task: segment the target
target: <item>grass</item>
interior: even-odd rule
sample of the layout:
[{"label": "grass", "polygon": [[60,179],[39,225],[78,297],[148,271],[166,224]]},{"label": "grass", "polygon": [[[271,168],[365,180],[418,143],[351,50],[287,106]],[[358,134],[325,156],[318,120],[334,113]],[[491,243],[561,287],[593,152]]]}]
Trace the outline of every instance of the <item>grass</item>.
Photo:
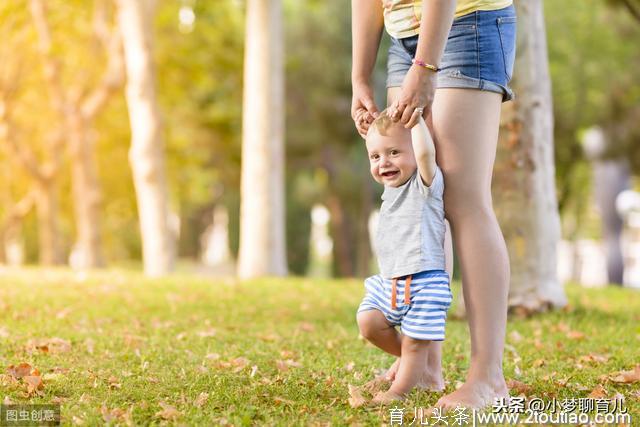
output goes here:
[{"label": "grass", "polygon": [[[0,277],[0,364],[2,369],[25,361],[43,373],[44,387],[40,394],[26,395],[26,386],[5,373],[0,379],[0,396],[16,403],[61,403],[63,424],[97,425],[109,420],[116,424],[251,425],[389,424],[389,410],[377,408],[352,409],[348,404],[347,384],[362,384],[393,359],[359,340],[354,313],[363,293],[361,280],[270,279],[245,282],[180,275],[153,281],[136,273],[113,270],[83,276],[64,270],[33,270],[5,271]],[[591,289],[568,286],[570,308],[528,319],[511,319],[508,324],[505,375],[520,382],[518,391],[547,400],[586,397],[600,385],[609,398],[620,392],[632,417],[640,421],[640,383],[618,384],[606,379],[618,371],[631,369],[640,362],[640,294],[623,288]],[[443,363],[448,392],[464,379],[469,357],[468,329],[464,320],[448,320]],[[433,405],[439,395],[415,392],[401,406],[408,412]],[[57,353],[54,342],[47,353],[33,348],[33,341],[56,337],[69,341],[71,347]]]}]

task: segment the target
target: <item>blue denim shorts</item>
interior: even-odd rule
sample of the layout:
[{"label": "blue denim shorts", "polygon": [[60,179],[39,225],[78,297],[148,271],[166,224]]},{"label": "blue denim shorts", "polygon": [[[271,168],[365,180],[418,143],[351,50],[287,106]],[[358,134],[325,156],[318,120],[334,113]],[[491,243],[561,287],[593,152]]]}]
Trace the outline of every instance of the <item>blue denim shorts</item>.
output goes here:
[{"label": "blue denim shorts", "polygon": [[[513,98],[513,93],[508,84],[512,76],[515,57],[516,27],[516,17],[513,5],[502,9],[490,11],[476,11],[455,19],[452,25],[441,62],[437,80],[438,88],[468,88],[496,92],[503,95],[503,102]],[[415,36],[401,39],[391,38],[391,45],[388,52],[387,74],[387,87],[400,87],[415,55],[419,36]]]}]

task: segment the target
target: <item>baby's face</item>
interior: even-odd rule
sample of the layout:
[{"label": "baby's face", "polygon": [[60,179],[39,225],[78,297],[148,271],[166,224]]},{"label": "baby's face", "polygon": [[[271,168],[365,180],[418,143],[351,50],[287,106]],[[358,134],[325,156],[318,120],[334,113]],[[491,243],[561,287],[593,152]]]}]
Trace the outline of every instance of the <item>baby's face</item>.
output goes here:
[{"label": "baby's face", "polygon": [[417,166],[411,142],[410,131],[403,129],[394,129],[386,136],[381,135],[375,130],[370,131],[366,139],[366,143],[370,164],[370,173],[377,182],[387,186],[396,187],[400,186],[407,182],[416,170]]}]

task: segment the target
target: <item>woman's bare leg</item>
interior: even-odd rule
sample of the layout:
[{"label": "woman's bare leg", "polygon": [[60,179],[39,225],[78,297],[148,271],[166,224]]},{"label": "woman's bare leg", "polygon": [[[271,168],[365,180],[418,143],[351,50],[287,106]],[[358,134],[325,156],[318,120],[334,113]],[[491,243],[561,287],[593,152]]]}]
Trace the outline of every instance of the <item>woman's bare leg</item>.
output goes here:
[{"label": "woman's bare leg", "polygon": [[457,390],[439,400],[437,405],[452,408],[456,406],[483,407],[492,402],[494,398],[508,395],[502,369],[503,354],[507,313],[507,300],[510,272],[506,245],[492,207],[491,182],[497,144],[501,103],[501,94],[468,89],[437,89],[432,109],[432,118],[438,162],[445,178],[444,203],[460,262],[464,297],[471,338],[471,361],[465,384]]}]

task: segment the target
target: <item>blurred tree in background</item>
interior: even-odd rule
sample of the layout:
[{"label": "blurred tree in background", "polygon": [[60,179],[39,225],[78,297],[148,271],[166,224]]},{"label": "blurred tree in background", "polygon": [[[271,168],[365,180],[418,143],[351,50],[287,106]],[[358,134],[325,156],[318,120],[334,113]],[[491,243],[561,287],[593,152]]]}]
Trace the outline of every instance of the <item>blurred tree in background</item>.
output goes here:
[{"label": "blurred tree in background", "polygon": [[[310,208],[318,202],[331,211],[330,233],[333,239],[334,273],[342,276],[370,274],[371,253],[367,228],[368,214],[378,206],[380,190],[370,178],[364,148],[350,118],[350,19],[348,1],[283,0],[285,39],[287,257],[290,271],[302,275],[309,269]],[[237,253],[238,237],[245,0],[165,0],[157,2],[154,36],[159,108],[163,126],[170,208],[179,220],[179,257],[195,259],[200,256],[202,232],[211,224],[215,206],[225,206],[229,212],[229,234],[232,252]],[[600,124],[610,138],[609,156],[627,156],[636,175],[640,174],[640,104],[640,47],[640,22],[637,18],[638,0],[563,0],[544,2],[553,95],[556,179],[564,235],[571,238],[597,233],[588,214],[591,188],[591,166],[582,154],[581,137],[585,129]],[[0,100],[0,157],[3,183],[0,193],[0,238],[24,247],[27,261],[67,259],[76,240],[71,153],[67,150],[70,134],[51,105],[28,0],[0,1]],[[100,186],[100,228],[104,258],[113,264],[141,260],[141,247],[135,195],[128,157],[130,130],[123,91],[117,91],[96,117],[87,137],[95,143],[96,176]],[[99,85],[108,60],[95,36],[93,2],[49,0],[48,20],[54,41],[51,53],[65,62],[62,80],[65,88],[84,81],[88,89]],[[385,95],[383,86],[376,92],[380,99]]]},{"label": "blurred tree in background", "polygon": [[623,7],[612,7],[613,3],[622,3],[622,1],[582,0],[566,0],[562,2],[545,1],[545,16],[547,21],[549,54],[553,90],[556,173],[559,206],[563,219],[563,234],[571,239],[594,232],[588,225],[586,216],[592,186],[590,180],[591,166],[584,157],[581,142],[582,132],[594,125],[600,125],[609,130],[610,148],[612,153],[622,153],[633,161],[636,176],[640,171],[640,139],[638,135],[638,101],[640,97],[640,49],[635,41],[640,39],[640,25]]}]

